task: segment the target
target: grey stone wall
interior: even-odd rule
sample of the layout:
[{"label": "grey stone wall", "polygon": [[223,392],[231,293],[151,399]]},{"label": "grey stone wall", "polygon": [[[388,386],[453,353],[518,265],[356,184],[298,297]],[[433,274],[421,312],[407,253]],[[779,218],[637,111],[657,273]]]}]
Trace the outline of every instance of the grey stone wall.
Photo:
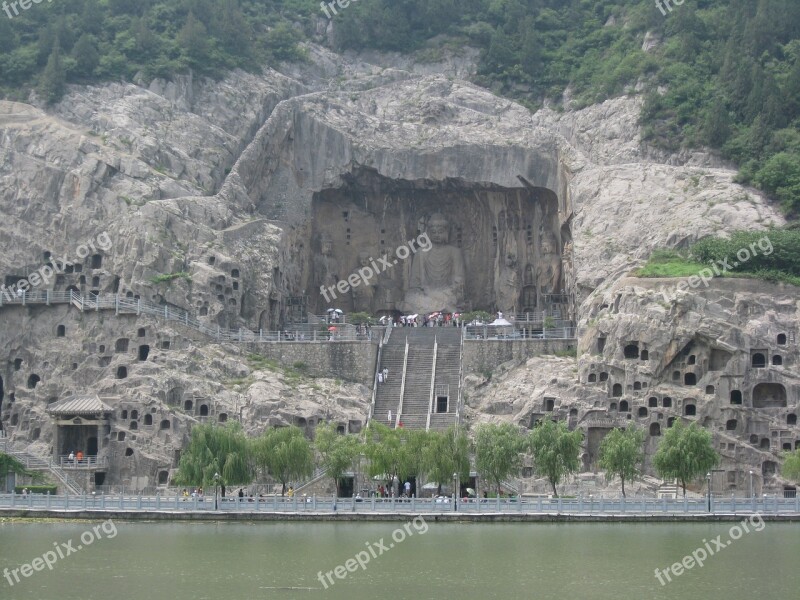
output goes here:
[{"label": "grey stone wall", "polygon": [[284,342],[249,344],[248,350],[274,360],[285,367],[290,367],[299,362],[306,364],[307,373],[313,376],[335,378],[363,384],[371,388],[373,384],[377,355],[377,339],[372,342],[327,342],[323,343],[303,342]]},{"label": "grey stone wall", "polygon": [[565,351],[576,347],[576,340],[554,340],[531,339],[510,341],[502,340],[465,340],[463,352],[463,374],[476,373],[494,369],[504,362],[514,360],[524,360],[532,356],[544,354],[552,354],[558,351]]}]

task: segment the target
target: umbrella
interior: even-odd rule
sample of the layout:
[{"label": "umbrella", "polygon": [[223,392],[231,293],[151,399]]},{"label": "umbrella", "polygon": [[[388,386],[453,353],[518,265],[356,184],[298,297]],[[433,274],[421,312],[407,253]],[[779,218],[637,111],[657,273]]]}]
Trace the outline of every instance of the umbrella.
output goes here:
[{"label": "umbrella", "polygon": [[332,313],[336,315],[342,315],[343,313],[343,311],[339,309],[330,308],[325,312],[330,313]]},{"label": "umbrella", "polygon": [[439,486],[439,484],[435,482],[430,482],[423,485],[422,489],[425,490],[438,490]]},{"label": "umbrella", "polygon": [[470,487],[466,488],[466,492],[471,496],[475,496],[476,494],[475,490],[472,488],[468,488]]},{"label": "umbrella", "polygon": [[377,475],[372,478],[373,480],[378,481],[387,481],[391,479],[391,476],[388,474],[380,474],[382,475]]},{"label": "umbrella", "polygon": [[328,328],[328,331],[334,332],[338,329],[334,326],[332,326]]}]

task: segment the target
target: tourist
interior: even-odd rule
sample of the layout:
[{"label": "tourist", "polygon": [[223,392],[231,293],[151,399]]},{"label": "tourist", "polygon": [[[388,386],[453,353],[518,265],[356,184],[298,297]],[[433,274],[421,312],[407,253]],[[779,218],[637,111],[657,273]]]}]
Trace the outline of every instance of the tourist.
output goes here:
[{"label": "tourist", "polygon": [[384,368],[382,372],[384,382],[387,382],[388,380],[388,368]]},{"label": "tourist", "polygon": [[83,452],[79,450],[76,454],[76,458],[79,465],[80,464],[84,457],[84,456]]},{"label": "tourist", "polygon": [[393,411],[389,410],[388,417],[388,421],[391,425],[392,419],[392,412]]},{"label": "tourist", "polygon": [[74,463],[75,457],[75,455],[73,451],[71,451],[68,456],[68,461],[69,459],[70,463]]},{"label": "tourist", "polygon": [[244,493],[242,488],[240,488],[238,492],[238,496],[241,500],[244,496]]},{"label": "tourist", "polygon": [[404,492],[406,496],[406,497],[410,497],[411,493],[411,485],[409,481],[407,480],[404,485]]},{"label": "tourist", "polygon": [[292,486],[289,486],[287,493],[288,498],[292,498],[294,495],[294,490]]},{"label": "tourist", "polygon": [[383,372],[381,371],[379,371],[377,377],[378,379],[378,383],[381,384],[384,382]]}]

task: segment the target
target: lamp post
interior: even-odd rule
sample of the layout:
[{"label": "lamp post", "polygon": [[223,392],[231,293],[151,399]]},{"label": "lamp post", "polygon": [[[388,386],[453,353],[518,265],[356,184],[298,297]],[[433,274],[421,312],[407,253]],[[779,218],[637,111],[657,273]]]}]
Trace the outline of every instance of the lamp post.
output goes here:
[{"label": "lamp post", "polygon": [[218,509],[218,489],[220,476],[218,472],[215,472],[214,477],[215,487],[214,506],[214,510],[217,511]]},{"label": "lamp post", "polygon": [[458,508],[457,504],[458,500],[458,495],[459,491],[457,481],[458,483],[458,473],[454,472],[453,475],[453,480],[454,488],[453,486],[454,508],[457,513]]},{"label": "lamp post", "polygon": [[754,473],[751,469],[749,472],[749,496],[751,499],[754,497],[753,478]]},{"label": "lamp post", "polygon": [[711,510],[711,473],[707,472],[706,476],[707,482],[707,501],[708,511],[710,514]]}]

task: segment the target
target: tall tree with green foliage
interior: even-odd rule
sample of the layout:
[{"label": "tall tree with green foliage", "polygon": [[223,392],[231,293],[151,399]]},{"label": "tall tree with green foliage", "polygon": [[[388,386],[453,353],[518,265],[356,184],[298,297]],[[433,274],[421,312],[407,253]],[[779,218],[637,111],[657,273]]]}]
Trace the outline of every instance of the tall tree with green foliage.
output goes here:
[{"label": "tall tree with green foliage", "polygon": [[547,478],[552,486],[554,497],[558,497],[557,486],[565,476],[578,471],[580,467],[580,452],[582,440],[582,432],[577,429],[571,433],[564,422],[556,422],[546,419],[534,427],[528,438],[528,444],[533,457],[536,472]]},{"label": "tall tree with green foliage", "polygon": [[606,471],[606,479],[609,480],[616,476],[620,477],[623,497],[626,497],[625,486],[626,480],[631,481],[641,473],[640,469],[644,459],[643,445],[644,441],[644,431],[634,426],[630,426],[626,429],[614,429],[604,437],[600,445],[600,457],[599,462],[600,468]]},{"label": "tall tree with green foliage", "polygon": [[678,419],[667,431],[659,445],[658,449],[653,458],[653,465],[661,477],[665,479],[677,479],[681,484],[685,498],[687,483],[703,476],[719,463],[719,457],[713,446],[711,433],[694,423],[687,427]]},{"label": "tall tree with green foliage", "polygon": [[47,64],[42,74],[39,86],[39,91],[42,97],[47,104],[51,104],[60,100],[64,94],[66,81],[66,72],[62,62],[60,46],[58,42],[56,42],[48,59]]},{"label": "tall tree with green foliage", "polygon": [[362,451],[362,443],[357,436],[339,434],[333,422],[317,426],[314,444],[316,450],[320,457],[319,465],[335,483],[337,498],[340,494],[341,479]]},{"label": "tall tree with green foliage", "polygon": [[312,447],[302,430],[295,426],[271,428],[253,441],[253,455],[256,466],[261,469],[282,484],[282,497],[285,493],[287,484],[291,481],[310,476],[314,470],[314,459]]},{"label": "tall tree with green foliage", "polygon": [[422,451],[422,457],[423,469],[428,477],[439,484],[438,493],[441,494],[442,483],[451,481],[453,474],[457,473],[461,481],[466,481],[469,477],[470,468],[469,451],[469,439],[461,428],[454,426],[445,431],[436,431],[430,432],[427,442]]},{"label": "tall tree with green foliage", "polygon": [[225,485],[246,485],[252,482],[254,474],[251,458],[249,441],[239,423],[229,423],[224,426],[209,424],[197,425],[192,429],[189,444],[182,451],[178,469],[174,482],[178,485],[210,487],[216,484],[214,476],[217,472],[220,476],[219,483]]},{"label": "tall tree with green foliage", "polygon": [[522,463],[521,454],[525,449],[525,440],[516,425],[508,423],[502,424],[487,424],[479,425],[475,431],[476,469],[489,482],[495,486],[498,496],[501,492],[501,485],[504,480],[519,473]]},{"label": "tall tree with green foliage", "polygon": [[786,454],[782,469],[783,477],[800,483],[800,450],[796,450],[793,452]]},{"label": "tall tree with green foliage", "polygon": [[373,477],[380,476],[390,483],[395,477],[401,481],[407,477],[413,475],[419,459],[414,453],[418,445],[409,443],[415,433],[402,428],[392,429],[380,423],[373,421],[368,426],[366,430],[364,452],[369,462],[367,470],[368,474]]}]

